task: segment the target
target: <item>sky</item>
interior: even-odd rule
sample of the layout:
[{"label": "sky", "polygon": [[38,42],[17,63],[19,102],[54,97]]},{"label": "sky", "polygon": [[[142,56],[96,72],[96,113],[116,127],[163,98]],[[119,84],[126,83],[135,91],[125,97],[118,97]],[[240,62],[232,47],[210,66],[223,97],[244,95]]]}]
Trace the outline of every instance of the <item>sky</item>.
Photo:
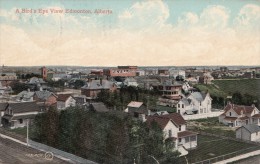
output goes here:
[{"label": "sky", "polygon": [[[111,66],[126,65],[149,66],[163,66],[238,65],[260,65],[260,0],[184,0],[153,0],[147,1],[125,0],[98,0],[94,1],[82,0],[18,0],[0,0],[0,65],[18,66],[59,65],[90,66]],[[68,10],[80,11],[84,9],[85,13],[67,13]],[[22,13],[23,8],[33,13]],[[55,10],[61,13],[51,13]],[[104,13],[94,13],[100,10]]]}]

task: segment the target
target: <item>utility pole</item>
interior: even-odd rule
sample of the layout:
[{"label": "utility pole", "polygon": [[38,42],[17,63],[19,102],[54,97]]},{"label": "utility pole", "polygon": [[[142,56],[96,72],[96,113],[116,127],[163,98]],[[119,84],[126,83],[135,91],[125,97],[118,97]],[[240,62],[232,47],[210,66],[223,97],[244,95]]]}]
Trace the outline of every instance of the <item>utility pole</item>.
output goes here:
[{"label": "utility pole", "polygon": [[27,146],[29,146],[29,142],[28,144],[29,138],[29,119],[27,119]]}]

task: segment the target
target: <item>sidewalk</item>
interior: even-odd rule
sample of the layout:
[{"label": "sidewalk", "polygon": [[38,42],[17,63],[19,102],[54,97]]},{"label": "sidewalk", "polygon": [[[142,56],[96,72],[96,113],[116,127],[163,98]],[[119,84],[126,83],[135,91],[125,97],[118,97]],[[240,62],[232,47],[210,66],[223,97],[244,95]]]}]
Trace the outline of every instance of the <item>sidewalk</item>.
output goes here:
[{"label": "sidewalk", "polygon": [[252,156],[259,155],[260,155],[260,150],[256,150],[258,151],[255,151],[245,154],[234,157],[226,160],[220,161],[213,164],[223,164],[236,161],[238,160],[247,158]]},{"label": "sidewalk", "polygon": [[[30,145],[27,145],[27,143],[21,141],[8,136],[0,133],[0,137],[3,138],[8,139],[20,144],[31,147]],[[53,155],[56,157],[60,159],[68,162],[73,163],[70,159],[65,158],[59,155]],[[37,149],[43,152],[45,152],[45,151],[41,149]]]}]

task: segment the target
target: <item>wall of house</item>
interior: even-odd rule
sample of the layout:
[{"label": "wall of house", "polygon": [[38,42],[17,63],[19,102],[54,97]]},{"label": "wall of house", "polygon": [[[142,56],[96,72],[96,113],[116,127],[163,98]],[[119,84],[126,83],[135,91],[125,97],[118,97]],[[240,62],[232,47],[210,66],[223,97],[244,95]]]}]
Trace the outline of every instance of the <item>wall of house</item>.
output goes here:
[{"label": "wall of house", "polygon": [[169,130],[173,131],[172,132],[172,137],[173,137],[177,138],[177,134],[179,131],[179,130],[170,120],[166,126],[165,126],[164,130],[163,130],[165,135],[165,139],[169,138]]},{"label": "wall of house", "polygon": [[249,140],[250,141],[251,140],[251,136],[248,130],[247,130],[243,127],[242,127],[236,130],[236,138],[244,140]]},{"label": "wall of house", "polygon": [[18,127],[23,127],[27,126],[27,122],[29,122],[29,120],[27,119],[22,119],[22,123],[21,124],[19,120],[14,120],[12,125],[14,125],[10,127],[11,129],[20,128]]},{"label": "wall of house", "polygon": [[[227,111],[226,114],[227,117],[237,117],[240,116],[232,109],[231,109]],[[231,112],[231,116],[230,116],[230,112]]]},{"label": "wall of house", "polygon": [[59,101],[57,101],[57,109],[64,109],[65,107],[65,102]]},{"label": "wall of house", "polygon": [[187,149],[189,149],[197,147],[197,136],[189,136],[182,139],[182,145]]},{"label": "wall of house", "polygon": [[46,104],[49,105],[55,104],[57,102],[57,98],[56,97],[52,95],[53,96],[51,96],[46,100]]},{"label": "wall of house", "polygon": [[256,133],[251,134],[251,141],[260,141],[260,132],[256,132]]},{"label": "wall of house", "polygon": [[72,106],[72,107],[76,106],[76,100],[71,97],[69,97],[65,103],[65,108]]}]

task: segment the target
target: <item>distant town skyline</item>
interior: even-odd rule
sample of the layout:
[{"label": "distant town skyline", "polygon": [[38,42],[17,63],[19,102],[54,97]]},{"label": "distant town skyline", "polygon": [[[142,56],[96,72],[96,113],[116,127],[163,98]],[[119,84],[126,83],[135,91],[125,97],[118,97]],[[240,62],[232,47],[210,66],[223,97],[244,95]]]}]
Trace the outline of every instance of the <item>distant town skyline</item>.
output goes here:
[{"label": "distant town skyline", "polygon": [[0,0],[0,65],[19,66],[65,65],[72,66],[111,66],[126,65],[149,66],[178,66],[245,65],[260,65],[260,1],[256,0],[241,1],[231,0],[207,1],[199,0],[195,2],[191,0],[183,1],[172,0],[158,1],[132,1],[128,0],[121,2],[114,0],[108,2],[103,0],[95,1],[53,1],[49,0],[43,1],[28,1]]}]

